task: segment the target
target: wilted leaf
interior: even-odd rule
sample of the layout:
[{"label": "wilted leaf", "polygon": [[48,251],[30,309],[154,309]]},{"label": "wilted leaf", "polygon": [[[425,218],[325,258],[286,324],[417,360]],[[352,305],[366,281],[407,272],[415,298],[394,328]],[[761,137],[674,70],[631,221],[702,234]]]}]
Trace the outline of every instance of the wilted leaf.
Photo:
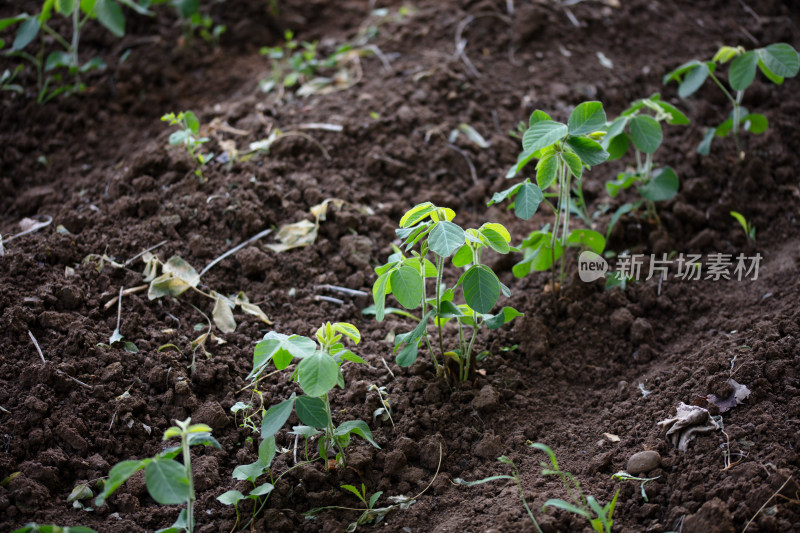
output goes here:
[{"label": "wilted leaf", "polygon": [[246,313],[257,317],[267,324],[272,325],[273,323],[259,306],[252,304],[247,296],[244,292],[239,292],[234,298],[234,303],[240,306],[242,310]]},{"label": "wilted leaf", "polygon": [[190,286],[195,287],[199,284],[200,276],[194,268],[179,256],[173,256],[163,265],[162,269],[164,273],[170,273]]},{"label": "wilted leaf", "polygon": [[87,484],[80,484],[75,486],[67,498],[67,503],[71,503],[75,501],[79,501],[89,499],[93,497],[94,495],[92,491]]},{"label": "wilted leaf", "polygon": [[280,229],[277,235],[280,244],[267,244],[266,246],[275,252],[280,253],[291,249],[311,245],[316,241],[318,226],[307,220],[302,221],[284,226]]},{"label": "wilted leaf", "polygon": [[751,393],[748,387],[737,382],[731,377],[727,382],[732,388],[732,392],[729,397],[725,399],[721,399],[712,394],[707,395],[708,401],[718,407],[721,413],[726,412],[744,401]]},{"label": "wilted leaf", "polygon": [[236,324],[232,309],[232,302],[226,298],[212,291],[212,293],[215,297],[215,303],[212,316],[216,326],[224,333],[230,333],[236,330]]}]

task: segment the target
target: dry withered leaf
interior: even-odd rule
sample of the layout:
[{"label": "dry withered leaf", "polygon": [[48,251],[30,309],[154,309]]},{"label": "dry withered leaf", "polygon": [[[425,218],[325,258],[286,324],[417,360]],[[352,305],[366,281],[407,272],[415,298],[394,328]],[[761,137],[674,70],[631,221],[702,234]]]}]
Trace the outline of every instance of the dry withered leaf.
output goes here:
[{"label": "dry withered leaf", "polygon": [[708,394],[707,397],[708,401],[718,407],[721,413],[726,412],[744,401],[751,393],[748,387],[737,382],[731,377],[727,382],[733,390],[728,398],[722,399],[713,394]]}]

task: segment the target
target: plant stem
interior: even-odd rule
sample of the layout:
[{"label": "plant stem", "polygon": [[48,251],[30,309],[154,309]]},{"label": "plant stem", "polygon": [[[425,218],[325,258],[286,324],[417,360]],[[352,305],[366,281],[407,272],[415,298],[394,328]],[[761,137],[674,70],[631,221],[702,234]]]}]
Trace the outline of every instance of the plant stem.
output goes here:
[{"label": "plant stem", "polygon": [[741,108],[742,110],[741,102],[743,98],[744,91],[740,90],[736,92],[736,98],[733,111],[733,118],[732,133],[733,135],[737,153],[737,157],[740,161],[743,160],[744,156],[741,146],[739,136],[739,124],[741,120]]},{"label": "plant stem", "polygon": [[[332,440],[338,450],[341,457],[342,464],[345,465],[346,461],[344,451],[337,439],[336,440],[334,429],[329,399],[327,392],[324,397],[324,401],[328,419],[327,421],[326,438]],[[325,461],[326,469],[327,471],[328,469],[327,457],[323,457],[323,461]]]},{"label": "plant stem", "polygon": [[[436,315],[438,330],[438,334],[440,353],[444,355],[445,351],[443,345],[443,326],[441,322],[440,312],[441,304],[441,288],[443,272],[444,258],[437,255],[436,258],[436,266],[437,274],[435,291],[436,295]],[[424,261],[422,265],[423,273],[423,279],[424,277]]]},{"label": "plant stem", "polygon": [[564,207],[563,228],[561,242],[562,248],[560,280],[563,282],[565,278],[565,255],[564,251],[567,247],[567,241],[569,229],[570,203],[571,196],[570,193],[570,174],[564,165],[563,172],[563,178],[564,182],[563,187],[564,201]]},{"label": "plant stem", "polygon": [[80,75],[78,51],[79,49],[80,23],[79,17],[80,9],[80,1],[76,1],[73,11],[73,28],[72,45],[70,48],[72,55],[72,62],[75,69],[75,83],[76,87],[80,86]]},{"label": "plant stem", "polygon": [[187,501],[187,529],[189,533],[193,533],[194,523],[194,517],[193,513],[194,509],[195,495],[191,464],[191,458],[189,440],[189,435],[187,431],[188,425],[188,420],[186,426],[181,428],[182,430],[182,449],[185,472],[185,474],[188,480],[189,490],[189,497]]},{"label": "plant stem", "polygon": [[[423,278],[422,289],[422,317],[427,316],[427,302],[426,285],[424,275],[424,271],[425,257],[426,253],[421,255],[420,258]],[[428,333],[427,334],[427,327],[424,334],[424,338],[428,349],[434,363],[436,374],[438,376],[442,374],[442,372],[434,351],[432,347]],[[438,319],[438,310],[437,308],[436,315]],[[437,277],[438,279],[438,272]]]}]

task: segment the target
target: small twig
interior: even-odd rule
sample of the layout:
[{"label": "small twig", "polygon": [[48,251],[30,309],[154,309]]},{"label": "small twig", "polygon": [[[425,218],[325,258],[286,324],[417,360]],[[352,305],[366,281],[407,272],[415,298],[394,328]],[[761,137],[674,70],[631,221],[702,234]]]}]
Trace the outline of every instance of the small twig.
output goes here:
[{"label": "small twig", "polygon": [[[56,368],[55,370],[58,375],[65,377],[88,389],[93,389],[93,387],[73,377],[59,369]],[[32,341],[42,361],[43,365],[46,365],[47,363],[44,356],[40,346],[38,342],[30,330],[28,330],[28,334]]]},{"label": "small twig", "polygon": [[762,20],[760,16],[742,0],[738,0],[743,9],[749,14],[754,17],[758,24],[762,24]]},{"label": "small twig", "polygon": [[7,243],[17,238],[37,231],[51,224],[53,220],[53,217],[49,215],[41,215],[47,220],[43,222],[38,222],[30,228],[5,239],[6,244]]},{"label": "small twig", "polygon": [[323,284],[321,285],[317,285],[313,288],[318,289],[324,289],[329,290],[335,292],[339,292],[347,295],[354,296],[369,296],[369,294],[363,291],[333,285],[327,284]]},{"label": "small twig", "polygon": [[[142,285],[126,289],[122,291],[122,295],[128,295],[137,293],[142,291],[148,289],[149,285],[145,284],[146,285]],[[118,302],[119,297],[115,297],[104,304],[104,310],[109,310],[112,306]]]},{"label": "small twig", "polygon": [[345,303],[343,300],[336,298],[325,296],[319,295],[314,296],[314,301],[323,301],[340,305],[344,305]]},{"label": "small twig", "polygon": [[162,246],[168,242],[168,240],[164,240],[159,243],[139,253],[123,263],[123,266],[126,266],[130,264],[140,257],[147,253],[152,251]]},{"label": "small twig", "polygon": [[396,377],[386,362],[386,360],[382,357],[381,356],[381,360],[383,364],[389,373],[392,377],[392,378],[396,380]]},{"label": "small twig", "polygon": [[0,407],[0,411],[5,412],[3,413],[11,414],[11,412],[3,407],[1,405]]},{"label": "small twig", "polygon": [[40,357],[42,361],[42,364],[46,364],[46,360],[45,359],[42,351],[38,342],[30,330],[28,330],[28,334],[37,350]]},{"label": "small twig", "polygon": [[118,314],[117,318],[116,329],[115,331],[119,332],[120,325],[121,321],[121,313],[122,303],[123,287],[120,287],[118,298]]},{"label": "small twig", "polygon": [[299,433],[295,435],[295,437],[293,451],[293,461],[296,466],[297,463],[297,448],[300,435]]},{"label": "small twig", "polygon": [[448,147],[462,155],[466,161],[468,165],[470,173],[473,183],[477,185],[478,183],[477,173],[475,168],[469,157],[465,152],[455,145],[451,143],[448,143]]},{"label": "small twig", "polygon": [[[252,387],[264,379],[279,373],[284,370],[277,370],[268,374],[260,376],[257,380],[253,381],[244,387],[238,390],[237,394],[242,392]],[[290,368],[295,365],[290,365],[286,368]]]},{"label": "small twig", "polygon": [[790,477],[784,482],[778,490],[773,493],[770,497],[759,509],[752,518],[748,521],[746,525],[742,531],[742,533],[745,533],[753,521],[762,511],[769,503],[774,498],[779,494],[792,478],[792,476],[788,476]]},{"label": "small twig", "polygon": [[237,252],[245,246],[253,242],[262,238],[272,232],[272,229],[266,229],[224,253],[215,259],[204,268],[198,275],[201,277],[214,266],[227,257]]},{"label": "small twig", "polygon": [[567,17],[570,21],[575,27],[580,27],[580,23],[578,20],[568,7],[564,7],[564,10]]},{"label": "small twig", "polygon": [[388,59],[382,51],[375,45],[367,45],[362,48],[372,51],[375,56],[380,60],[384,68],[387,72],[391,72],[391,65]]}]

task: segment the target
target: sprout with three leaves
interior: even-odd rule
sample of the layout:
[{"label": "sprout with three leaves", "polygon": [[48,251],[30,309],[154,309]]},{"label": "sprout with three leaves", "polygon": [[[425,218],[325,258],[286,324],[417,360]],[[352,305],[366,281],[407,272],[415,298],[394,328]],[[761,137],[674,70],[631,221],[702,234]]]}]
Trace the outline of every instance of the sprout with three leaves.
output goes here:
[{"label": "sprout with three leaves", "polygon": [[290,398],[270,408],[263,416],[260,436],[265,440],[276,434],[288,420],[294,408],[299,419],[306,425],[324,431],[318,443],[320,455],[328,469],[328,452],[336,450],[336,460],[341,466],[345,464],[344,450],[349,444],[353,434],[360,436],[374,446],[380,448],[374,440],[368,425],[360,420],[347,421],[334,427],[328,394],[337,385],[344,389],[345,383],[341,367],[347,362],[366,364],[364,360],[345,347],[341,341],[345,335],[356,344],[361,340],[360,332],[354,325],[347,323],[333,323],[327,322],[316,331],[317,342],[307,337],[296,335],[290,336],[272,331],[267,333],[254,349],[253,369],[247,377],[255,383],[270,362],[279,370],[287,368],[295,358],[299,361],[290,378],[298,382],[305,395],[297,396],[294,392]]},{"label": "sprout with three leaves", "polygon": [[[782,84],[785,78],[795,77],[800,69],[800,56],[791,45],[784,43],[775,43],[765,47],[747,51],[742,47],[722,46],[710,61],[691,60],[665,75],[663,79],[664,84],[674,81],[679,84],[678,93],[683,99],[694,93],[710,78],[722,91],[733,107],[729,118],[715,128],[707,128],[703,140],[696,151],[706,156],[709,152],[711,143],[715,136],[722,137],[732,134],[736,145],[737,155],[741,161],[744,157],[739,137],[740,128],[755,134],[763,133],[768,127],[767,118],[762,114],[750,113],[742,105],[745,90],[753,83],[758,68],[765,77],[776,84]],[[729,91],[715,73],[719,66],[731,61],[728,76]]]},{"label": "sprout with three leaves", "polygon": [[[191,424],[191,417],[183,421],[176,421],[176,426],[171,427],[162,435],[165,441],[174,438],[181,438],[180,446],[168,448],[152,458],[140,460],[129,460],[120,462],[111,469],[103,490],[96,498],[95,503],[98,507],[126,481],[135,473],[144,468],[145,474],[145,483],[149,494],[154,500],[163,505],[172,505],[185,504],[186,508],[182,509],[176,521],[172,526],[156,531],[156,533],[178,533],[185,531],[192,533],[195,525],[194,512],[195,493],[192,472],[190,447],[194,445],[209,445],[220,450],[220,445],[211,435],[211,428],[204,424]],[[173,460],[178,454],[182,454],[183,464]]]},{"label": "sprout with three leaves", "polygon": [[[548,225],[541,230],[532,232],[522,244],[524,259],[512,268],[516,277],[523,277],[532,271],[544,271],[550,269],[561,258],[561,279],[565,277],[563,253],[567,246],[583,247],[599,254],[605,249],[605,239],[601,234],[589,229],[570,230],[570,215],[579,208],[585,208],[581,184],[584,167],[590,167],[608,160],[609,154],[598,141],[603,138],[606,125],[606,115],[600,102],[584,102],[576,107],[571,114],[567,124],[554,121],[544,112],[536,109],[530,117],[529,124],[522,137],[523,150],[514,166],[508,171],[506,178],[516,177],[533,159],[538,159],[536,166],[536,184],[529,178],[501,192],[495,193],[488,205],[508,199],[515,200],[512,205],[517,216],[526,220],[533,217],[542,201],[552,209],[555,217],[551,232]],[[576,204],[572,194],[573,177],[575,181]],[[552,187],[556,192],[544,193]],[[556,198],[552,204],[547,198]]]},{"label": "sprout with three leaves", "polygon": [[606,182],[606,189],[613,198],[621,191],[635,185],[645,202],[650,219],[658,220],[654,203],[671,199],[677,194],[679,183],[675,170],[668,166],[658,168],[654,166],[653,155],[663,142],[662,122],[672,125],[684,125],[689,123],[687,116],[670,104],[661,100],[657,93],[648,98],[637,100],[616,119],[609,124],[607,133],[602,142],[603,147],[609,152],[609,160],[619,159],[626,154],[631,144],[634,148],[636,167],[618,175],[617,180]]},{"label": "sprout with three leaves", "polygon": [[[410,332],[395,336],[396,361],[400,367],[408,367],[416,361],[419,347],[424,340],[439,376],[443,371],[435,353],[427,329],[428,321],[432,319],[438,330],[438,346],[440,354],[451,358],[458,367],[457,378],[461,381],[467,380],[476,361],[474,347],[478,331],[484,325],[491,329],[497,329],[522,314],[510,307],[505,307],[497,314],[490,314],[501,293],[509,297],[510,292],[488,265],[482,264],[482,253],[487,247],[502,255],[511,252],[510,235],[505,227],[497,223],[486,223],[476,229],[463,229],[452,221],[456,215],[453,209],[438,207],[428,201],[414,207],[405,213],[396,232],[404,242],[405,251],[413,254],[407,258],[398,247],[385,264],[375,269],[378,277],[373,286],[376,319],[382,321],[386,312],[385,297],[391,293],[404,308],[412,310],[421,307],[422,317],[417,326]],[[445,259],[452,257],[453,266],[467,268],[454,287],[448,288],[443,282]],[[458,345],[454,350],[445,351],[443,326],[453,318],[458,323]],[[465,304],[454,304],[455,292],[461,286]],[[430,278],[435,279],[433,296],[429,298],[426,281]],[[464,327],[472,328],[468,339]],[[411,249],[418,246],[419,251]]]}]

